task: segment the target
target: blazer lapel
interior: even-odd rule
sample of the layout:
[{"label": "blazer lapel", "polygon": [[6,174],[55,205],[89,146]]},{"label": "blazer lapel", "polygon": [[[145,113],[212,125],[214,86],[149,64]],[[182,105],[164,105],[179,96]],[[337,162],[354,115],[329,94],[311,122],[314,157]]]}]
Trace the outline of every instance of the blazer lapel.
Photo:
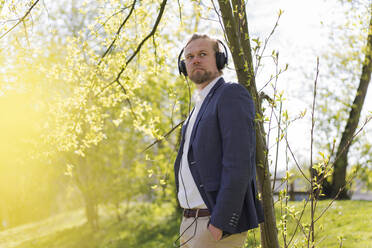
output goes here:
[{"label": "blazer lapel", "polygon": [[220,78],[213,87],[205,98],[201,107],[199,111],[193,127],[190,139],[189,148],[190,148],[193,141],[195,137],[196,132],[199,122],[201,119],[216,89],[221,86],[225,82],[223,78]]}]

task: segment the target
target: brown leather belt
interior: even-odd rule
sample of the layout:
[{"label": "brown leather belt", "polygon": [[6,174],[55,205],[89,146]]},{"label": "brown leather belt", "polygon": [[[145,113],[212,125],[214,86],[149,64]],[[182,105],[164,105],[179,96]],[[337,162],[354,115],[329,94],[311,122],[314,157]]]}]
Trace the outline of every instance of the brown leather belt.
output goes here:
[{"label": "brown leather belt", "polygon": [[194,217],[203,217],[210,216],[211,214],[208,209],[184,209],[183,214],[183,216],[187,218]]}]

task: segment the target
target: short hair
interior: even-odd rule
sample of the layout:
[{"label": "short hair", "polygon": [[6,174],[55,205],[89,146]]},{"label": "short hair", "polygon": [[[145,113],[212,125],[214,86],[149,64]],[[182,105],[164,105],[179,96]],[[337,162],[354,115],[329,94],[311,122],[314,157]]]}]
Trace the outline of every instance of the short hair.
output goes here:
[{"label": "short hair", "polygon": [[217,39],[214,39],[210,37],[206,34],[200,34],[194,33],[196,34],[193,34],[191,38],[188,41],[185,46],[185,49],[193,40],[202,39],[207,39],[213,42],[213,49],[215,52],[219,52],[220,50],[219,51],[219,46],[218,42],[219,43]]}]

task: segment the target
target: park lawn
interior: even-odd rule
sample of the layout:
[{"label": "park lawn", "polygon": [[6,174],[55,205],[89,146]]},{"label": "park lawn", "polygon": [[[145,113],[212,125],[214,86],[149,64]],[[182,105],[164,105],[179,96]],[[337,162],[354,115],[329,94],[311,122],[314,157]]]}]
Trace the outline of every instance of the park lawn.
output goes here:
[{"label": "park lawn", "polygon": [[[132,247],[145,248],[154,247],[159,248],[166,247],[168,248],[173,246],[171,237],[176,235],[179,224],[179,218],[172,214],[173,210],[170,204],[165,204],[161,207],[154,204],[136,204],[135,208],[119,221],[111,211],[100,210],[100,230],[94,231],[86,224],[76,224],[85,222],[85,217],[81,210],[75,211],[60,215],[58,215],[56,220],[52,220],[56,217],[49,218],[48,227],[51,228],[49,223],[54,223],[56,232],[51,233],[43,227],[45,221],[40,222],[33,224],[28,224],[26,228],[17,227],[15,231],[11,230],[0,232],[0,248],[102,248],[121,248]],[[76,219],[72,220],[70,227],[59,229],[58,226],[62,223],[66,226],[63,217],[69,218],[70,215],[74,215]],[[24,241],[19,245],[19,239],[20,235]],[[39,230],[45,230],[46,236]]]},{"label": "park lawn", "polygon": [[[372,202],[362,201],[335,201],[323,216],[321,217],[316,225],[315,232],[316,247],[340,247],[340,239],[342,239],[342,247],[347,248],[372,248]],[[330,201],[319,201],[315,217],[317,217],[322,210],[328,206]],[[311,211],[306,211],[304,215],[304,221],[308,223],[310,222],[310,212]],[[301,209],[304,203],[296,202],[294,205],[296,210]],[[293,232],[294,226],[294,222],[291,222],[289,230]],[[298,241],[302,241],[303,236],[299,236]],[[307,209],[308,210],[310,209],[309,203]]]},{"label": "park lawn", "polygon": [[[133,211],[131,211],[120,221],[116,220],[115,215],[105,210],[101,211],[100,227],[99,231],[92,231],[84,222],[85,218],[81,210],[67,213],[53,217],[45,221],[27,225],[0,232],[0,248],[128,248],[166,248],[173,247],[173,242],[177,237],[180,219],[170,204],[160,206],[153,204],[137,204]],[[336,201],[320,220],[316,230],[316,241],[319,242],[316,247],[340,247],[339,239],[342,235],[342,248],[372,248],[372,202],[360,201]],[[248,233],[247,247],[255,247],[259,245],[259,229]],[[290,247],[294,247],[294,242],[300,243],[303,239],[303,235],[298,231]],[[289,202],[292,207],[297,211],[301,209],[303,202]],[[288,226],[289,237],[294,230],[295,222],[290,220]],[[318,205],[319,211],[327,206],[330,201],[321,201]],[[305,222],[309,220],[309,205],[303,216]],[[277,213],[281,213],[277,202],[276,207]]]},{"label": "park lawn", "polygon": [[[364,201],[334,201],[331,206],[317,222],[315,225],[315,247],[324,248],[332,248],[336,247],[351,248],[372,248],[372,202]],[[289,247],[308,247],[304,245],[304,235],[299,226],[296,233]],[[289,216],[287,228],[287,245],[298,223]],[[278,201],[275,205],[277,219],[277,223],[279,231],[279,239],[282,247],[284,247],[283,238],[281,230],[279,217],[281,216],[280,204]],[[308,203],[301,221],[304,229],[306,229],[306,224],[310,227],[310,203]],[[330,201],[319,201],[316,208],[315,220],[323,210],[329,205]],[[298,218],[305,202],[289,202],[289,206],[299,213],[295,218]],[[246,247],[257,247],[254,245],[253,232],[249,232],[248,241],[251,246]],[[257,243],[259,239],[259,231],[255,229],[254,234]],[[339,245],[342,240],[342,246]]]}]

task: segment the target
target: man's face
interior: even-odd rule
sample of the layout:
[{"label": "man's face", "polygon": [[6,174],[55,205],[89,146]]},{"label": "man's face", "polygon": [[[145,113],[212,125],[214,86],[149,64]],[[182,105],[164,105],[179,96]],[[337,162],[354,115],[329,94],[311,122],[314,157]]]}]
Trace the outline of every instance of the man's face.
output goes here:
[{"label": "man's face", "polygon": [[220,75],[216,65],[215,52],[213,49],[213,41],[206,39],[201,38],[192,41],[186,46],[185,51],[185,60],[186,68],[189,78],[195,83],[200,85],[205,84],[205,85],[212,81],[215,78]]}]

